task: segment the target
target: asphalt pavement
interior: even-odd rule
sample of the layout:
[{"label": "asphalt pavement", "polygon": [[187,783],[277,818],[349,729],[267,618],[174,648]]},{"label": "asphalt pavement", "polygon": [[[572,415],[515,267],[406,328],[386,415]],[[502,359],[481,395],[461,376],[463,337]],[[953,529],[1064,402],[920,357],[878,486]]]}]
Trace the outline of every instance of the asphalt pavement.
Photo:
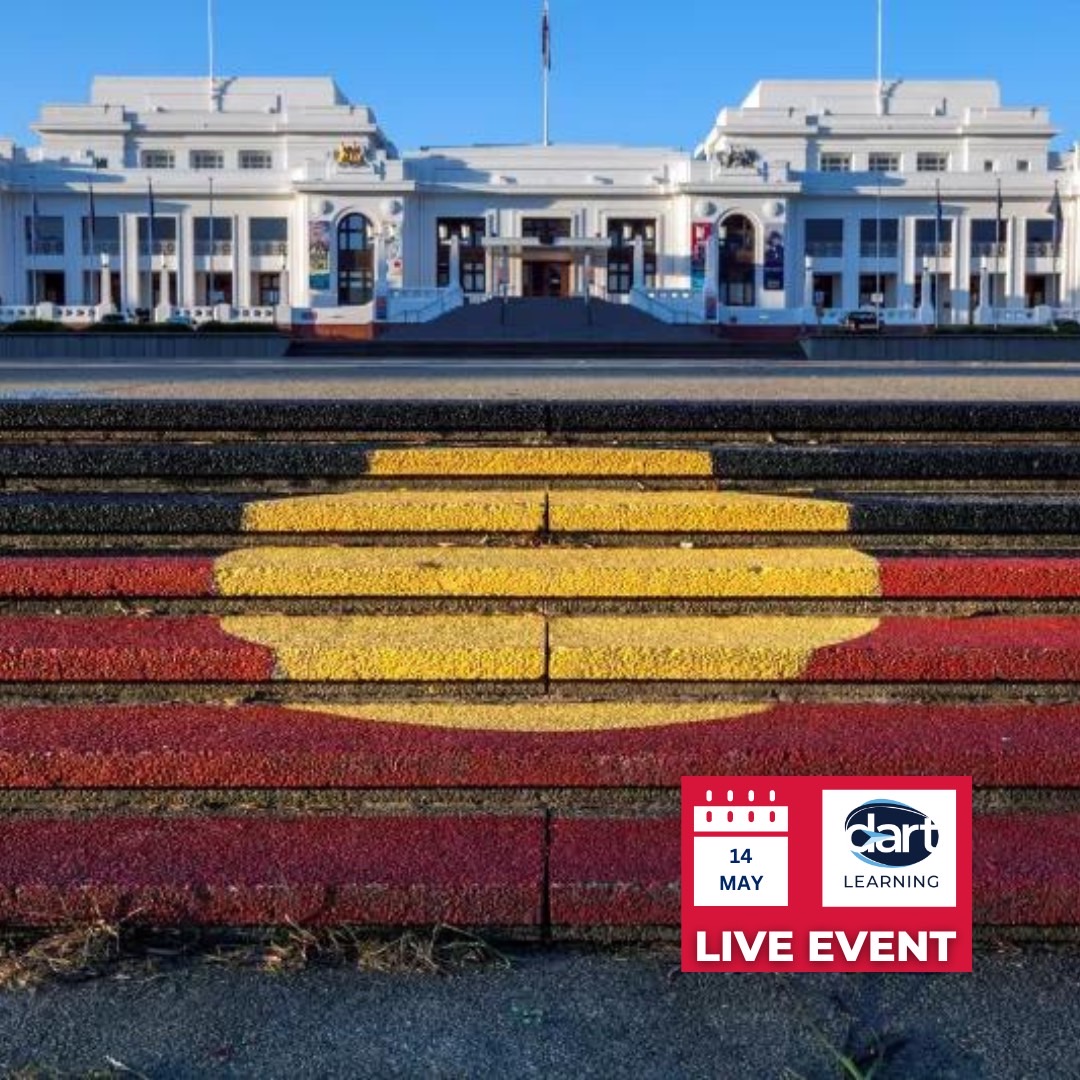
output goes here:
[{"label": "asphalt pavement", "polygon": [[0,399],[66,396],[169,398],[488,399],[784,400],[992,400],[1023,401],[1080,399],[1080,367],[1074,364],[934,364],[884,361],[871,363],[681,358],[620,359],[616,358],[466,358],[332,357],[265,359],[76,360],[0,359]]},{"label": "asphalt pavement", "polygon": [[[873,1075],[874,1080],[1072,1078],[1080,1074],[1080,947],[982,948],[973,975],[682,975],[673,950],[559,949],[510,952],[508,964],[449,975],[363,973],[337,967],[275,973],[194,959],[150,968],[137,964],[107,978],[0,994],[0,1075],[35,1068],[38,1076],[141,1076],[159,1080],[205,1077],[313,1078],[394,1077],[457,1078],[515,1077],[572,1078],[775,1078],[815,1080]],[[844,1071],[841,1055],[858,1064],[859,1074]],[[880,1049],[885,1063],[869,1071]]]}]

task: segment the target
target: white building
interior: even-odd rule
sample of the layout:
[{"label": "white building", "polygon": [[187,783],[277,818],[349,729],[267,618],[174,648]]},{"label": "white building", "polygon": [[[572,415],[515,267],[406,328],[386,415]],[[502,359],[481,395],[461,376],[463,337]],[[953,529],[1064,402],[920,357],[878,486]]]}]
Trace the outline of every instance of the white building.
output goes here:
[{"label": "white building", "polygon": [[1003,107],[993,82],[874,82],[770,81],[759,83],[740,106],[723,110],[696,152],[604,146],[481,146],[426,148],[400,156],[368,107],[352,105],[329,78],[97,78],[88,104],[45,105],[35,126],[41,145],[28,149],[0,140],[0,320],[36,314],[82,322],[112,307],[184,311],[195,316],[325,323],[429,318],[457,303],[501,296],[588,295],[634,302],[668,319],[714,319],[745,324],[803,322],[879,302],[889,321],[1036,321],[1080,307],[1078,155],[1052,152],[1053,129],[1046,109]]}]

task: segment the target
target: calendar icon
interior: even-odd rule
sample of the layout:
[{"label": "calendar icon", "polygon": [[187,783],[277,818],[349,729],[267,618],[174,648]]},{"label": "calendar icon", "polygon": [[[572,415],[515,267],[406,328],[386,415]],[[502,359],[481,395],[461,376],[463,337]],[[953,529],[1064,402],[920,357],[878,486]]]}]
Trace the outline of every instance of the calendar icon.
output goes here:
[{"label": "calendar icon", "polygon": [[706,804],[693,806],[693,894],[695,907],[787,907],[789,871],[788,807],[776,804],[776,790],[738,792],[729,788],[724,801],[714,801],[714,791],[706,790]]}]

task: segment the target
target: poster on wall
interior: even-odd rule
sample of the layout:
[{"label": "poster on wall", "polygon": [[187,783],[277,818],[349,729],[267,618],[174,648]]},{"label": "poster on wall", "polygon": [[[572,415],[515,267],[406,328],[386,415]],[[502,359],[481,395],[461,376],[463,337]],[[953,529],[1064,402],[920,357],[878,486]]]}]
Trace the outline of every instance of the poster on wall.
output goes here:
[{"label": "poster on wall", "polygon": [[783,225],[773,224],[766,227],[764,261],[763,288],[768,291],[783,291],[785,286],[784,281],[785,247]]},{"label": "poster on wall", "polygon": [[325,221],[310,221],[309,226],[309,289],[314,290],[327,290],[330,286],[330,223]]},{"label": "poster on wall", "polygon": [[707,248],[713,227],[712,221],[693,222],[691,226],[691,288],[699,291],[704,290],[707,259]]}]

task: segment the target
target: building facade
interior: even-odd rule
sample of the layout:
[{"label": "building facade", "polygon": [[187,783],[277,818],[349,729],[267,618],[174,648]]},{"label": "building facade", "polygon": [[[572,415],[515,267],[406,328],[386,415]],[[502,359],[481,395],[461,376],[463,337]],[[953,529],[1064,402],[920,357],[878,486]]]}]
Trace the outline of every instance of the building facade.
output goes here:
[{"label": "building facade", "polygon": [[508,296],[587,296],[634,302],[663,318],[754,323],[806,322],[862,307],[881,307],[888,321],[1041,321],[1080,308],[1080,165],[1077,153],[1052,150],[1055,131],[1045,108],[1005,107],[993,82],[765,81],[737,107],[724,108],[696,152],[607,146],[478,146],[427,148],[400,154],[369,108],[350,103],[331,79],[97,78],[86,104],[45,106],[34,126],[40,145],[26,148],[0,140],[0,317],[8,321],[32,312],[78,321],[112,310],[182,311],[195,317],[350,323],[429,318],[455,304]]}]

